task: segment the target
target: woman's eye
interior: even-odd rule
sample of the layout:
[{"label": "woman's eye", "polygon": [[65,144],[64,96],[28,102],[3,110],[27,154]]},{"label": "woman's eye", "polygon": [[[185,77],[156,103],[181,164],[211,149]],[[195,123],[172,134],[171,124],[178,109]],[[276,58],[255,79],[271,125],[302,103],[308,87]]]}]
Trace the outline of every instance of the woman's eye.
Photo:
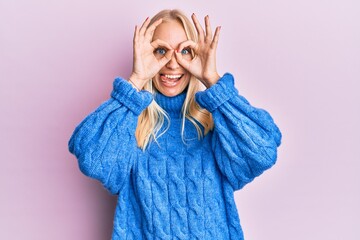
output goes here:
[{"label": "woman's eye", "polygon": [[185,55],[190,53],[189,49],[183,49],[181,52],[181,54]]},{"label": "woman's eye", "polygon": [[155,52],[161,55],[164,55],[166,52],[167,51],[163,48],[159,48],[155,50]]}]

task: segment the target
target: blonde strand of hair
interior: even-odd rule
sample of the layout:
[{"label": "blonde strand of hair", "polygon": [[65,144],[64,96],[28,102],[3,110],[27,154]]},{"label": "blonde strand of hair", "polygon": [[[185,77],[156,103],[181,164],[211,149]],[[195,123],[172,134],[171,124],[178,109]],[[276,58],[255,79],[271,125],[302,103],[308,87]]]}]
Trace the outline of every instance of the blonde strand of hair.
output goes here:
[{"label": "blonde strand of hair", "polygon": [[[167,113],[154,101],[140,114],[135,134],[138,146],[144,151],[152,139],[156,142],[158,137],[159,137],[167,131],[170,123],[170,119]],[[183,141],[185,142],[184,136],[185,126],[185,119],[188,119],[195,127],[198,134],[198,139],[200,139],[210,131],[213,129],[213,121],[211,113],[205,109],[201,109],[195,100],[195,94],[199,91],[201,82],[192,76],[190,80],[182,110],[182,126],[181,133]],[[161,18],[165,21],[175,20],[180,22],[184,28],[187,38],[197,42],[197,34],[190,20],[180,10],[174,9],[176,10],[164,10],[155,15],[151,20],[150,24]],[[144,89],[150,92],[154,95],[158,93],[152,84],[152,80],[150,80],[144,87]],[[167,127],[161,132],[162,127],[166,120],[168,123]],[[199,125],[199,124],[203,126],[204,133]]]}]

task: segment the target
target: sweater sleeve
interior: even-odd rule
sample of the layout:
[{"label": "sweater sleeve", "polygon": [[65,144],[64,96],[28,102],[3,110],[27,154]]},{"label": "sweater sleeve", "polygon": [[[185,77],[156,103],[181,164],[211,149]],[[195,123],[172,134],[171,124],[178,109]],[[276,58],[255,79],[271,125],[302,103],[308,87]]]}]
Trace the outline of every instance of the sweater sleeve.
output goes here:
[{"label": "sweater sleeve", "polygon": [[116,78],[113,83],[113,89],[111,93],[111,97],[100,105],[97,109],[88,115],[75,129],[68,143],[69,151],[76,156],[81,171],[87,176],[97,179],[113,194],[117,194],[120,190],[127,177],[129,176],[134,160],[136,149],[135,130],[136,130],[138,115],[152,102],[152,95],[146,91],[137,92],[127,81],[121,78]]},{"label": "sweater sleeve", "polygon": [[277,147],[280,145],[282,136],[280,131],[267,111],[251,106],[245,98],[239,95],[234,85],[234,80],[232,74],[226,73],[217,83],[205,91],[196,93],[196,100],[200,106],[206,109],[212,113],[214,121],[214,127],[212,141],[212,148],[214,152],[217,164],[221,172],[228,180],[234,190],[238,190],[258,176],[264,171],[272,166],[276,162],[277,156]]}]

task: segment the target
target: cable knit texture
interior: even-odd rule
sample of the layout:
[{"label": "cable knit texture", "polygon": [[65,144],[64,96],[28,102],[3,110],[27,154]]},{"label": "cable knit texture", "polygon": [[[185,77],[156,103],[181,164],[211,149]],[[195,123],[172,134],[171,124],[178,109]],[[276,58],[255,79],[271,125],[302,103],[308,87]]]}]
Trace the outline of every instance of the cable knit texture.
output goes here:
[{"label": "cable knit texture", "polygon": [[[235,240],[244,239],[233,195],[234,191],[240,189],[275,163],[277,156],[277,149],[281,141],[281,133],[271,117],[265,110],[253,107],[245,98],[239,95],[234,85],[233,75],[227,73],[214,85],[205,91],[196,93],[196,100],[200,106],[210,111],[214,119],[214,130],[210,132],[202,139],[198,139],[196,129],[190,121],[186,120],[184,137],[181,136],[181,109],[186,96],[186,92],[174,97],[167,97],[159,93],[153,96],[147,91],[137,92],[126,80],[119,78],[115,79],[110,99],[103,103],[77,126],[69,141],[69,150],[77,157],[80,169],[85,175],[97,179],[113,194],[118,194],[118,201],[114,219],[113,240],[167,239]],[[136,146],[135,131],[139,114],[150,104],[153,99],[169,114],[170,122],[164,123],[163,130],[169,125],[168,130],[158,138],[158,142],[151,142],[144,152]]]}]

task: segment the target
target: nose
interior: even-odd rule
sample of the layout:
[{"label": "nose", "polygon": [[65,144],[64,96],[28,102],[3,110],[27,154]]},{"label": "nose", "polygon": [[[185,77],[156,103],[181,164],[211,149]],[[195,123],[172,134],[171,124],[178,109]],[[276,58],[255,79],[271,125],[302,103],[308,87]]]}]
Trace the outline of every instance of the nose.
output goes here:
[{"label": "nose", "polygon": [[173,54],[170,61],[166,64],[166,67],[170,69],[175,69],[179,68],[180,65],[178,63],[174,54]]}]

